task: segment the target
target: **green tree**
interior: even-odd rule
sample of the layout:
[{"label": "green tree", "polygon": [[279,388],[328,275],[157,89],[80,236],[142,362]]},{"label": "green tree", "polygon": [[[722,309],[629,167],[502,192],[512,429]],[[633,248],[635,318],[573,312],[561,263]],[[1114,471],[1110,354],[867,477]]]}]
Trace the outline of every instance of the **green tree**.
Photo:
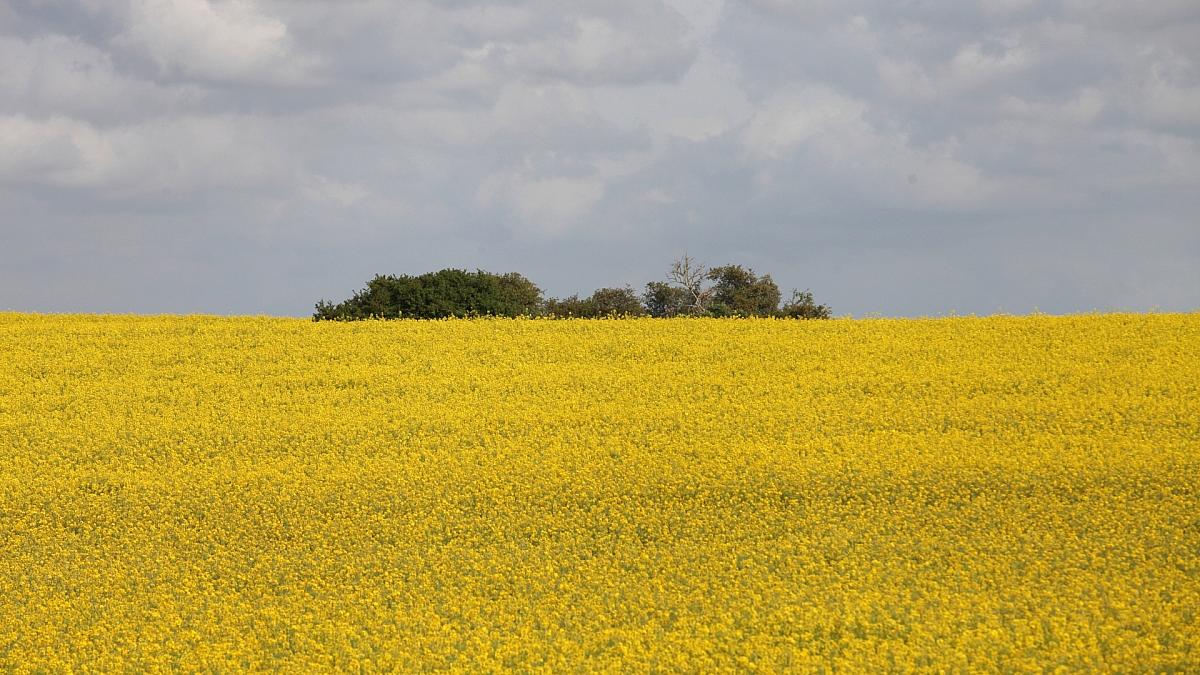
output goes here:
[{"label": "green tree", "polygon": [[783,305],[779,315],[791,318],[808,319],[830,319],[832,315],[830,307],[826,305],[816,303],[811,292],[807,290],[803,291],[793,290],[791,299]]},{"label": "green tree", "polygon": [[528,279],[516,273],[498,275],[479,270],[473,272],[457,269],[446,269],[417,276],[377,275],[349,299],[337,304],[322,300],[316,304],[313,320],[354,320],[370,318],[435,318],[481,316],[516,316],[536,313],[541,304],[541,290]]},{"label": "green tree", "polygon": [[689,303],[689,293],[684,289],[663,281],[654,281],[648,283],[642,297],[647,312],[653,317],[666,318],[677,316],[684,313]]},{"label": "green tree", "polygon": [[499,297],[503,300],[500,304],[503,316],[533,315],[542,303],[542,290],[527,278],[520,274],[512,272],[497,276],[496,281],[499,287]]},{"label": "green tree", "polygon": [[716,316],[769,316],[778,312],[782,293],[769,275],[758,276],[752,270],[736,265],[725,265],[708,270],[706,277],[713,282],[711,302],[707,312]]},{"label": "green tree", "polygon": [[559,299],[550,298],[545,301],[543,309],[545,314],[557,318],[566,318],[573,317],[582,318],[591,317],[593,310],[587,298],[581,299],[575,294],[568,297]]},{"label": "green tree", "polygon": [[595,291],[588,300],[597,316],[640,316],[648,313],[633,289],[627,286],[619,288],[602,288]]},{"label": "green tree", "polygon": [[632,288],[605,288],[599,289],[586,299],[580,299],[576,294],[563,299],[548,299],[545,304],[545,313],[558,317],[568,317],[591,318],[611,316],[638,316],[646,314],[646,310]]}]

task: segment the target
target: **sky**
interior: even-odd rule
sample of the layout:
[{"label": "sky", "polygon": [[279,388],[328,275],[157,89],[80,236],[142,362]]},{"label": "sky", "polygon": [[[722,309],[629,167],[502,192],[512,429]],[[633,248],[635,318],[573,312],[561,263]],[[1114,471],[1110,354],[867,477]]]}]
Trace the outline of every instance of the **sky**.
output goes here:
[{"label": "sky", "polygon": [[448,267],[522,273],[554,297],[663,279],[673,260],[685,253],[709,265],[739,264],[769,275],[785,290],[808,289],[840,317],[1200,310],[1200,4],[1194,0],[976,0],[510,0],[484,3],[471,0],[0,0],[0,311],[310,315],[317,299],[342,300],[376,274],[418,274]]}]

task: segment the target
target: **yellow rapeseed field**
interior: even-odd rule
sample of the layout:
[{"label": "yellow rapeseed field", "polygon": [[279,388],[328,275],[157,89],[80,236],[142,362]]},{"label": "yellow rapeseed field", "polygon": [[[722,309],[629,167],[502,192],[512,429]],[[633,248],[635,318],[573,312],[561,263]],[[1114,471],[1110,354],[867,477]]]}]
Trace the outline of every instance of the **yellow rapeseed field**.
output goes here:
[{"label": "yellow rapeseed field", "polygon": [[391,670],[520,671],[933,670],[1200,671],[1200,314],[1050,316],[889,320],[477,320],[323,323],[291,319],[0,314],[0,671]]}]

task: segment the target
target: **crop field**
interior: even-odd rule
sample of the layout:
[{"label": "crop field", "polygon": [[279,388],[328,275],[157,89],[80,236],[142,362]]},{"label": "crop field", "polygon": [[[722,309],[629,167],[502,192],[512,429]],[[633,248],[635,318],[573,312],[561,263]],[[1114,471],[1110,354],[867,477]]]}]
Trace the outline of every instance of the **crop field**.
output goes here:
[{"label": "crop field", "polygon": [[472,320],[338,323],[262,318],[0,315],[0,669],[21,671],[320,670],[594,671],[1066,670],[1200,671],[1200,314],[1042,316],[900,320]]}]

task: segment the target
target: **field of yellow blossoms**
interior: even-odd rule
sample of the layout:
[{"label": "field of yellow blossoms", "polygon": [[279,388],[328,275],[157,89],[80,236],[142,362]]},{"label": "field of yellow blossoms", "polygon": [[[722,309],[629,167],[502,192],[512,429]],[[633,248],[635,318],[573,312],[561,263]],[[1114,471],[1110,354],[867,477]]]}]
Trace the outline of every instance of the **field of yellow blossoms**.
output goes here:
[{"label": "field of yellow blossoms", "polygon": [[287,670],[627,671],[938,670],[1200,671],[1200,314],[1042,316],[903,320],[477,320],[335,323],[263,318],[0,315],[0,671]]}]

